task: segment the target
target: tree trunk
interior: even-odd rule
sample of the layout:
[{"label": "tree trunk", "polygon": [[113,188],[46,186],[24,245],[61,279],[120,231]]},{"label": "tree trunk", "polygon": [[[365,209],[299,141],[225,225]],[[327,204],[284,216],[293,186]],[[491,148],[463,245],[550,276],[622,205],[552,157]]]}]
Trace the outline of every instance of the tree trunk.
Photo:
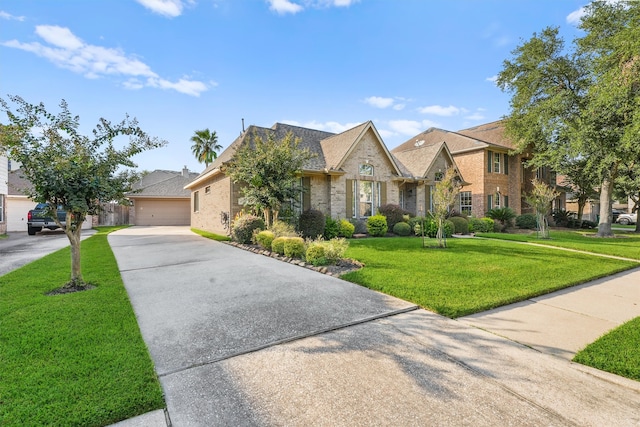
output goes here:
[{"label": "tree trunk", "polygon": [[438,242],[438,246],[441,248],[446,248],[446,241],[444,227],[444,220],[440,217],[437,219],[438,223],[438,228],[436,236]]},{"label": "tree trunk", "polygon": [[604,178],[601,185],[600,194],[600,214],[597,237],[611,237],[614,235],[611,228],[612,216],[611,208],[612,202],[613,178]]},{"label": "tree trunk", "polygon": [[584,211],[584,208],[587,202],[587,198],[578,198],[578,210],[577,214],[578,228],[582,228],[582,219]]},{"label": "tree trunk", "polygon": [[64,229],[67,236],[70,242],[71,260],[71,279],[68,285],[71,286],[79,286],[84,285],[81,266],[81,238],[82,224],[86,216],[82,214],[77,214],[75,215],[70,212],[66,212],[66,226]]},{"label": "tree trunk", "polygon": [[[639,193],[636,198],[631,198],[634,202],[634,206],[632,209],[632,213],[640,213],[640,209],[638,209],[640,201],[640,193]],[[636,221],[635,233],[640,233],[640,221]]]}]

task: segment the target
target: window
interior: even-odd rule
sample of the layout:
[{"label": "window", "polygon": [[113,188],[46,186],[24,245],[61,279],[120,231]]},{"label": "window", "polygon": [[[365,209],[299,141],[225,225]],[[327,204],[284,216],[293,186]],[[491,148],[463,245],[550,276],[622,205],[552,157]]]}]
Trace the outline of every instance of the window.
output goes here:
[{"label": "window", "polygon": [[500,208],[501,206],[501,200],[500,193],[496,193],[494,197],[494,207],[496,208]]},{"label": "window", "polygon": [[199,212],[199,191],[195,191],[194,193],[193,200],[193,211],[195,212]]},{"label": "window", "polygon": [[374,170],[373,165],[366,163],[368,164],[361,164],[359,168],[359,174],[365,176],[373,176],[374,172],[373,174]]},{"label": "window", "polygon": [[4,195],[0,195],[0,223],[3,222],[4,222]]},{"label": "window", "polygon": [[463,215],[470,216],[471,216],[472,212],[472,195],[471,191],[462,191],[464,192],[460,192],[460,211]]},{"label": "window", "polygon": [[376,208],[386,203],[386,185],[382,182],[351,180],[347,180],[348,187],[347,196],[347,216],[353,218],[359,218],[373,216],[376,212]]},{"label": "window", "polygon": [[399,193],[399,204],[401,208],[405,209],[405,190],[400,190]]},{"label": "window", "polygon": [[438,182],[442,181],[442,180],[444,177],[444,173],[442,172],[436,172],[434,178],[435,181]]},{"label": "window", "polygon": [[494,166],[493,172],[498,173],[502,172],[501,171],[501,154],[499,153],[494,153],[494,161],[493,168]]},{"label": "window", "polygon": [[374,194],[373,182],[369,181],[360,181],[359,202],[359,212],[360,216],[368,217],[372,215],[373,202]]},{"label": "window", "polygon": [[211,188],[210,186],[206,186],[205,189],[205,194],[210,194],[211,192]]}]

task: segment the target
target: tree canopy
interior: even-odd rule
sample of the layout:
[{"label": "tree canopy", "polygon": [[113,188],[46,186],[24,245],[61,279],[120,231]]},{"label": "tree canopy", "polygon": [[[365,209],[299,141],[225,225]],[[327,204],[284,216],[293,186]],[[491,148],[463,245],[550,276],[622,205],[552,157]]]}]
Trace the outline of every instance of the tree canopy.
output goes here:
[{"label": "tree canopy", "polygon": [[580,27],[586,34],[575,40],[574,49],[567,50],[557,28],[547,28],[512,51],[513,59],[505,61],[497,81],[500,88],[512,94],[510,114],[504,119],[507,133],[516,143],[520,152],[530,148],[534,156],[531,164],[551,166],[562,174],[577,158],[585,161],[585,171],[598,178],[600,196],[600,221],[597,236],[612,236],[611,221],[612,187],[622,161],[640,158],[640,33],[640,3],[628,1],[610,2],[596,1],[586,6]]},{"label": "tree canopy", "polygon": [[[30,104],[18,96],[9,96],[8,101],[0,98],[0,104],[7,116],[9,122],[0,133],[0,146],[12,159],[21,163],[21,174],[32,183],[27,195],[38,202],[47,203],[46,214],[57,222],[56,207],[61,206],[66,212],[65,232],[71,243],[72,263],[71,286],[79,286],[83,283],[80,265],[80,240],[82,224],[87,215],[99,213],[101,201],[123,200],[137,174],[125,169],[136,167],[131,158],[138,153],[161,146],[165,142],[147,135],[138,125],[137,121],[128,117],[116,124],[101,118],[92,133],[91,137],[79,134],[79,117],[71,114],[65,100],[61,101],[59,114],[49,113],[43,104]],[[115,148],[114,139],[122,135],[128,137],[130,141],[121,148]]]},{"label": "tree canopy", "polygon": [[192,146],[192,153],[200,163],[205,163],[206,167],[217,158],[217,151],[221,150],[222,146],[217,143],[217,135],[216,131],[211,132],[208,128],[206,129],[196,131],[190,140],[194,143]]},{"label": "tree canopy", "polygon": [[242,184],[241,191],[244,198],[244,205],[263,213],[267,227],[277,218],[278,212],[284,202],[294,199],[300,191],[297,181],[304,165],[313,155],[309,150],[300,148],[300,138],[295,138],[291,132],[279,141],[272,132],[267,132],[266,138],[255,132],[251,141],[240,146],[236,151],[231,161],[225,165],[225,173],[231,178],[233,182]]}]

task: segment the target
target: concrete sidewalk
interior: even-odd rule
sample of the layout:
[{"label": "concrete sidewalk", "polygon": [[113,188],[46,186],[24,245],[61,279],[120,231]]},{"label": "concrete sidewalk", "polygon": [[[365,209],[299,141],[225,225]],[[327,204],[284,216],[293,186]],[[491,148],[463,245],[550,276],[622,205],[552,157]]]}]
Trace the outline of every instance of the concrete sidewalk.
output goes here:
[{"label": "concrete sidewalk", "polygon": [[451,320],[423,310],[415,310],[413,305],[363,288],[347,282],[196,236],[184,228],[134,228],[113,232],[109,237],[144,338],[153,357],[167,403],[168,422],[162,410],[126,421],[121,426],[153,425],[194,426],[229,425],[453,425],[601,425],[634,426],[640,425],[640,383],[591,369],[532,349],[460,321]]}]

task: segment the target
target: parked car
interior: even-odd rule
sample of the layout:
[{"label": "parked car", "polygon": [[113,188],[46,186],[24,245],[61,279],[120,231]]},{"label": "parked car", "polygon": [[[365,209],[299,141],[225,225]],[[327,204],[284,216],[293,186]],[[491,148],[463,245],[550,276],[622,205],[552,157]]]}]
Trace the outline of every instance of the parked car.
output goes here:
[{"label": "parked car", "polygon": [[615,223],[620,215],[625,213],[624,211],[619,209],[613,208],[612,211],[612,221]]},{"label": "parked car", "polygon": [[[27,227],[28,235],[33,235],[45,228],[52,230],[59,228],[56,222],[51,218],[46,216],[45,213],[46,203],[38,203],[35,208],[29,211],[27,215],[28,222],[27,223]],[[62,208],[62,206],[58,206],[57,217],[62,226],[65,227],[66,213]]]},{"label": "parked car", "polygon": [[634,224],[637,222],[637,213],[629,214],[624,213],[626,214],[620,214],[616,222],[623,225]]}]

